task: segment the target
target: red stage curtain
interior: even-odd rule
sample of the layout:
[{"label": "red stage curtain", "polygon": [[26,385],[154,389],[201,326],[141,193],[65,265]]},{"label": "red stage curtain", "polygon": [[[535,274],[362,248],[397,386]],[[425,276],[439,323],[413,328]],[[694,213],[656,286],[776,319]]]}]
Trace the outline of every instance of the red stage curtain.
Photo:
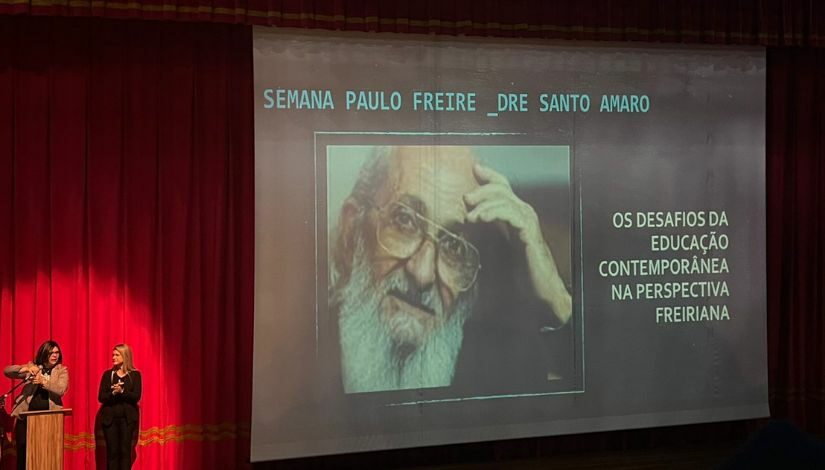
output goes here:
[{"label": "red stage curtain", "polygon": [[[233,26],[16,17],[0,16],[0,365],[29,360],[39,342],[51,336],[61,342],[73,378],[66,402],[77,411],[68,421],[67,468],[93,467],[95,392],[101,371],[108,366],[111,346],[120,340],[133,344],[145,384],[138,468],[235,468],[248,457],[252,322],[253,250],[253,161],[251,45],[249,28]],[[784,47],[768,49],[767,197],[768,217],[768,317],[771,408],[774,416],[787,417],[807,431],[825,433],[825,340],[823,191],[825,51]],[[735,424],[690,426],[685,430],[636,431],[544,439],[527,445],[537,453],[574,449],[635,448],[688,439],[745,435]],[[784,2],[776,31],[754,26],[760,43],[820,44],[817,23],[819,3]],[[632,15],[607,9],[602,20],[630,35],[615,38],[704,42],[723,29],[690,27],[706,33],[675,35],[676,26],[644,37]],[[349,4],[341,26],[307,10],[291,19],[293,26],[376,29],[381,23],[401,31],[403,22],[376,22]],[[398,18],[433,14],[426,24],[451,24],[450,8],[402,7],[400,2],[387,2]],[[541,29],[561,37],[602,39],[600,31],[571,22]],[[717,16],[728,32],[740,24],[769,24],[729,8],[731,17]],[[470,31],[479,34],[501,35],[510,23],[506,14],[497,28]],[[470,10],[498,14],[496,4],[483,4]],[[705,24],[700,20],[679,19],[679,12],[668,15],[680,24]],[[476,444],[494,452],[508,443]],[[695,7],[703,19],[717,7]],[[10,5],[29,8],[29,4],[0,1],[0,11]],[[768,7],[754,9],[767,19]],[[345,19],[362,15],[361,23]],[[808,16],[797,15],[807,4]]]},{"label": "red stage curtain", "polygon": [[[133,347],[137,367],[142,371],[141,432],[136,468],[237,468],[248,460],[251,387],[254,226],[251,31],[244,26],[64,19],[0,17],[0,365],[30,361],[39,343],[52,337],[61,345],[71,378],[65,404],[75,410],[67,421],[66,468],[94,468],[97,389],[102,372],[110,366],[112,345],[125,341]],[[3,463],[8,465],[13,449],[5,449]],[[12,381],[3,378],[1,387],[7,389]]]},{"label": "red stage curtain", "polygon": [[769,346],[769,378],[772,416],[787,417],[805,430],[825,435],[825,110],[825,51],[818,49],[774,48],[768,50],[767,215],[768,224],[767,243],[768,324]]},{"label": "red stage curtain", "polygon": [[583,0],[564,2],[550,2],[542,0],[346,0],[342,1],[264,0],[0,0],[0,14],[28,14],[201,21],[358,31],[368,31],[511,37],[534,37],[560,39],[623,40],[725,44],[798,45],[825,46],[825,3],[818,0],[710,0],[674,1],[647,0],[625,1]]}]

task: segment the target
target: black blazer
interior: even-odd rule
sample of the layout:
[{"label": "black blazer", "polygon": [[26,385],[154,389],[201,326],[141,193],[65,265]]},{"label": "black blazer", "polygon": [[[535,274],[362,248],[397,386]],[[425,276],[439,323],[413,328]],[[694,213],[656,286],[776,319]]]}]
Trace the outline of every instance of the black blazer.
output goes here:
[{"label": "black blazer", "polygon": [[102,404],[100,412],[101,423],[106,426],[110,425],[114,418],[114,406],[123,406],[127,422],[132,423],[137,423],[139,419],[139,414],[138,401],[140,400],[142,391],[141,376],[138,370],[132,371],[121,379],[124,383],[122,394],[114,395],[111,390],[111,380],[114,370],[108,369],[103,374],[100,382],[98,400]]}]

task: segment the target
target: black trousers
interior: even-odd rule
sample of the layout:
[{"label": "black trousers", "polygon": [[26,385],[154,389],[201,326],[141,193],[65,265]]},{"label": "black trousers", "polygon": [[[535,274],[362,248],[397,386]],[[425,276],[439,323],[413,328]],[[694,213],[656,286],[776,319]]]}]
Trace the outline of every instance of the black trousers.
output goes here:
[{"label": "black trousers", "polygon": [[17,458],[17,470],[26,470],[26,450],[27,428],[26,419],[17,419],[15,423],[15,434]]},{"label": "black trousers", "polygon": [[127,470],[132,468],[132,447],[133,437],[137,431],[137,423],[129,423],[125,417],[113,418],[111,425],[102,425],[106,444],[107,464],[107,470]]}]

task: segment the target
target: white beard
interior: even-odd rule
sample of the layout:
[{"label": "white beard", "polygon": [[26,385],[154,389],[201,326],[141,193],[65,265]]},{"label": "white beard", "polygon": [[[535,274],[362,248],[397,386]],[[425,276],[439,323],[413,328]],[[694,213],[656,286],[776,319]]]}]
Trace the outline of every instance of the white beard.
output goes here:
[{"label": "white beard", "polygon": [[[342,286],[334,297],[339,303],[339,323],[343,380],[345,393],[354,393],[449,386],[453,378],[456,360],[462,344],[464,322],[468,316],[475,298],[474,291],[458,297],[453,310],[446,322],[427,335],[419,346],[415,346],[414,338],[420,338],[424,335],[422,323],[407,315],[392,315],[390,325],[381,320],[381,303],[391,288],[403,288],[409,281],[401,267],[390,273],[378,286],[374,285],[363,242],[359,240],[356,247],[351,275],[346,285]],[[432,291],[423,294],[421,300],[437,312],[442,312],[441,299],[436,287],[432,286]]]}]

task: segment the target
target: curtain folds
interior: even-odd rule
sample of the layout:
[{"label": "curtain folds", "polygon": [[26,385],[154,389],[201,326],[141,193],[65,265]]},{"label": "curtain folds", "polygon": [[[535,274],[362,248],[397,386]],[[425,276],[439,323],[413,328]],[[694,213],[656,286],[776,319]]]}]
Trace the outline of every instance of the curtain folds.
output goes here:
[{"label": "curtain folds", "polygon": [[306,2],[301,0],[106,0],[0,0],[0,14],[25,14],[49,16],[94,16],[98,17],[213,22],[354,31],[385,32],[591,40],[621,40],[721,44],[825,46],[825,3],[817,0],[706,0],[667,2],[655,0],[640,0],[632,2],[608,2],[601,0],[581,0],[574,2],[549,2],[538,0],[400,0],[396,1],[362,0]]},{"label": "curtain folds", "polygon": [[[254,162],[251,34],[249,26],[78,18],[0,17],[0,365],[30,361],[39,342],[52,337],[61,344],[72,379],[66,401],[76,412],[67,422],[66,468],[93,468],[102,448],[95,446],[96,389],[102,371],[109,366],[112,345],[124,341],[132,345],[145,381],[137,468],[237,468],[248,460],[251,390],[254,230]],[[767,235],[769,371],[772,415],[787,418],[809,432],[825,434],[825,308],[822,295],[825,284],[825,163],[825,49],[775,46],[768,49],[767,132]],[[541,5],[532,15],[524,1],[503,12],[505,2],[476,2],[461,6],[448,2],[348,2],[328,11],[307,2],[270,2],[282,13],[264,17],[269,24],[320,28],[524,36],[655,41],[822,45],[820,2],[750,2],[741,14],[727,2],[681,2],[678,7],[693,14],[663,13],[657,3],[636,2],[626,13],[617,7],[588,10],[589,0],[554,11]],[[745,423],[693,425],[687,431],[642,431],[550,438],[530,445],[535,453],[653,446],[669,442],[741,436],[754,429]],[[192,17],[165,6],[141,14],[142,2],[119,10],[116,3],[23,3],[0,0],[0,12],[44,13],[47,7],[55,14],[217,20],[209,9],[192,4]],[[5,434],[3,468],[14,452]],[[253,23],[247,13],[234,13],[231,22]]]},{"label": "curtain folds", "polygon": [[825,436],[825,294],[825,155],[825,110],[821,105],[825,100],[825,51],[811,48],[769,48],[768,52],[767,133],[767,253],[769,380],[772,416],[787,418],[804,429]]},{"label": "curtain folds", "polygon": [[[144,380],[137,468],[235,468],[249,457],[254,220],[251,34],[247,26],[97,20],[0,17],[0,59],[0,91],[0,365],[30,361],[39,343],[52,337],[61,345],[71,378],[65,401],[75,412],[67,421],[66,468],[94,468],[96,436],[97,389],[102,372],[110,367],[112,346],[122,341],[131,345]],[[4,458],[14,452],[7,444]]]}]

